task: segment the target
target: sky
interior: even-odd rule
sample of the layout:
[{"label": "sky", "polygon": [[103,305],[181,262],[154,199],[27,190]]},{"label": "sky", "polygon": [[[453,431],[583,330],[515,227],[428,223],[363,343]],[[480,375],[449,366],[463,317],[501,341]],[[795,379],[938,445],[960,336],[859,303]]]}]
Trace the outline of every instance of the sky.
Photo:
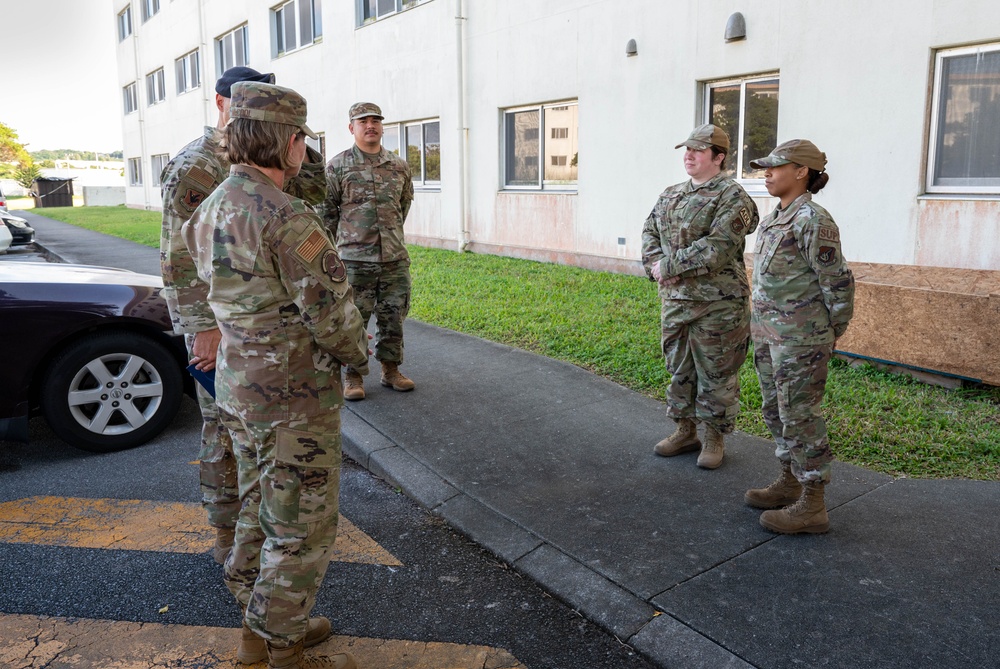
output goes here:
[{"label": "sky", "polygon": [[45,149],[72,149],[107,153],[122,149],[121,96],[118,84],[116,53],[117,41],[113,0],[23,0],[3,3],[3,66],[0,76],[4,93],[0,98],[0,121],[14,129],[29,151]]}]

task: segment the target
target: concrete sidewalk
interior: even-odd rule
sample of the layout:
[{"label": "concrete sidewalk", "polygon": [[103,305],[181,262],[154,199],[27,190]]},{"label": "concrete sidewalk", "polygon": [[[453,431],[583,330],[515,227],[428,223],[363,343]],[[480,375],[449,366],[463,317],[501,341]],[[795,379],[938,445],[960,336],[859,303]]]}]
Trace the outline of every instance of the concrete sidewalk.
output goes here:
[{"label": "concrete sidewalk", "polygon": [[[832,529],[826,536],[775,536],[757,525],[759,512],[742,504],[745,489],[770,482],[778,472],[771,442],[739,433],[728,438],[726,463],[715,472],[697,469],[694,454],[667,459],[653,455],[652,445],[672,429],[661,404],[571,365],[409,320],[404,372],[418,383],[414,393],[397,393],[378,384],[377,373],[366,379],[367,400],[348,404],[342,414],[345,452],[428,508],[663,667],[713,669],[735,667],[785,668],[793,666],[935,668],[996,667],[1000,650],[1000,553],[1000,484],[994,482],[899,480],[837,462],[828,495]],[[40,242],[67,261],[158,271],[157,251],[31,215]]]}]

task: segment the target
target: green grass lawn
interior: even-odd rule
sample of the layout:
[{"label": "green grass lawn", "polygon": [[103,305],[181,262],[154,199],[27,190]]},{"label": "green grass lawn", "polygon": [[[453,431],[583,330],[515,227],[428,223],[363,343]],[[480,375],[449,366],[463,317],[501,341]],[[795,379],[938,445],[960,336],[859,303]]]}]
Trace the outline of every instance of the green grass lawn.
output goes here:
[{"label": "green grass lawn", "polygon": [[[641,393],[662,400],[668,379],[659,351],[659,302],[654,284],[643,278],[494,256],[467,254],[410,246],[414,285],[411,318],[574,363]],[[835,359],[831,364],[825,408],[834,451],[839,459],[895,476],[1000,480],[1000,387],[946,390],[866,366],[854,367]],[[159,248],[159,213],[112,207],[47,209],[38,213],[85,227]],[[741,370],[742,394],[738,430],[770,438],[760,415],[760,394],[751,354]],[[664,435],[650,434],[650,447]]]}]

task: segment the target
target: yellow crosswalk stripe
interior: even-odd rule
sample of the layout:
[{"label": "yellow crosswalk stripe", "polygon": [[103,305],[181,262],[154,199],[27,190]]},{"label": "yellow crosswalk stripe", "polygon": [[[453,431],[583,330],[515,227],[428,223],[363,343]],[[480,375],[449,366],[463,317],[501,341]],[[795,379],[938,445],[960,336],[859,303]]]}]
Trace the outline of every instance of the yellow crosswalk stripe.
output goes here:
[{"label": "yellow crosswalk stripe", "polygon": [[[198,504],[159,502],[155,501],[38,496],[0,503],[0,542],[86,548],[185,553],[205,553],[211,549],[214,541],[214,529],[206,525],[204,512]],[[401,562],[346,518],[340,516],[333,561],[400,566]]]},{"label": "yellow crosswalk stripe", "polygon": [[[239,629],[20,615],[0,615],[0,667],[15,669],[40,669],[50,667],[113,667],[117,669],[201,669],[208,666],[223,669],[241,669],[247,666],[236,663],[236,651]],[[483,646],[428,642],[334,636],[308,651],[307,655],[320,655],[348,651],[356,657],[360,666],[401,669],[527,669],[505,650]],[[250,667],[260,669],[267,663],[259,663]]]}]

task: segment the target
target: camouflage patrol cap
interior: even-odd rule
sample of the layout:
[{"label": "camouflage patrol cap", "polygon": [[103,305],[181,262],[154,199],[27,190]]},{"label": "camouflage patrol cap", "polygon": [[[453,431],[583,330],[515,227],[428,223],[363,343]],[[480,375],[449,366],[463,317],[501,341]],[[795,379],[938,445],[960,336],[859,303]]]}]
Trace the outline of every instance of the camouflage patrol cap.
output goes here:
[{"label": "camouflage patrol cap", "polygon": [[820,172],[824,171],[827,163],[826,154],[819,150],[810,140],[795,139],[779,144],[767,157],[750,161],[750,166],[755,169],[778,166],[790,163],[798,164]]},{"label": "camouflage patrol cap", "polygon": [[351,106],[349,112],[349,120],[353,122],[355,119],[371,116],[376,116],[381,119],[384,118],[381,110],[379,106],[373,103],[367,102],[358,102]]},{"label": "camouflage patrol cap", "polygon": [[217,81],[215,89],[218,94],[226,98],[231,98],[231,88],[234,83],[245,81],[256,81],[271,84],[275,84],[275,75],[272,73],[263,74],[251,68],[242,66],[238,66],[227,69]]},{"label": "camouflage patrol cap", "polygon": [[677,148],[686,147],[698,150],[702,150],[714,147],[728,153],[730,146],[730,141],[726,132],[720,128],[712,124],[705,124],[694,129],[686,140],[674,147]]},{"label": "camouflage patrol cap", "polygon": [[294,126],[315,140],[318,136],[306,126],[307,110],[306,100],[293,90],[271,84],[256,82],[238,82],[233,84],[230,111],[230,122],[237,118],[275,122]]}]

